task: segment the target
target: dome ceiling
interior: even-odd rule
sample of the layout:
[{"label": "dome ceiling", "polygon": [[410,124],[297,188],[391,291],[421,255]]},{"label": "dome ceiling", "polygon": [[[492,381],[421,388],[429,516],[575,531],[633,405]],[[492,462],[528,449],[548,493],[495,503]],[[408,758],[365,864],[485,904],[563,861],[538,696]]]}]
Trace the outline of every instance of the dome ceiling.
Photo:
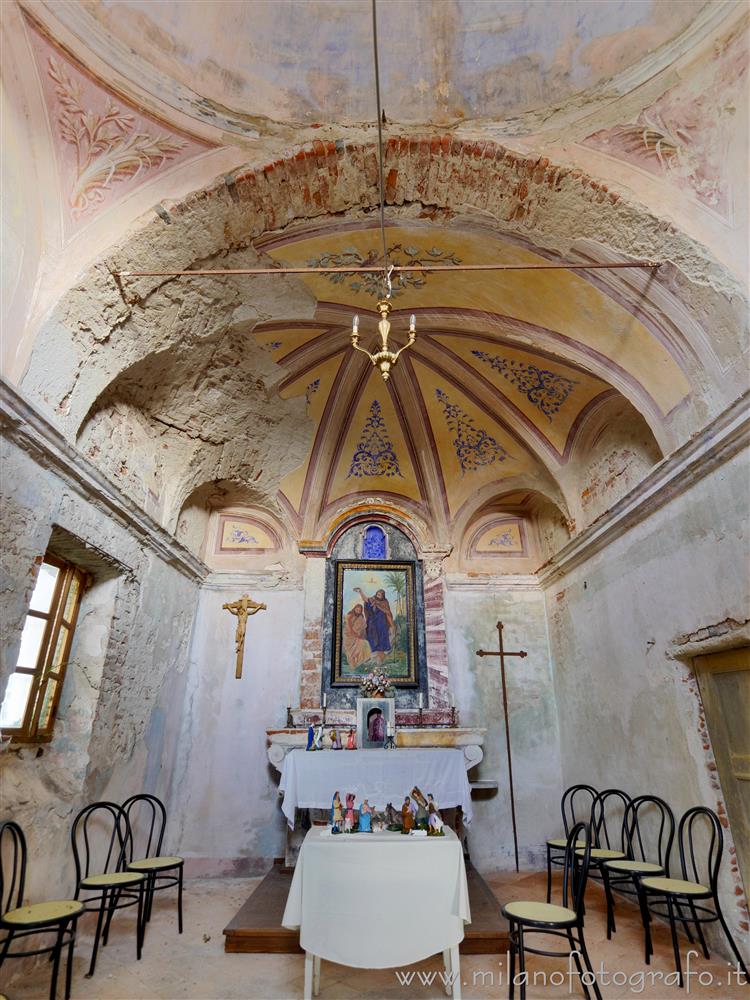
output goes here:
[{"label": "dome ceiling", "polygon": [[[103,62],[176,107],[192,105],[201,117],[219,119],[233,131],[249,130],[262,119],[309,124],[335,120],[345,124],[372,120],[374,111],[370,0],[343,0],[335,5],[317,0],[279,0],[272,4],[244,4],[219,0],[206,4],[90,0],[77,4],[46,3],[55,18],[84,42]],[[701,0],[646,0],[550,5],[519,0],[443,0],[439,3],[381,4],[379,18],[384,106],[391,121],[441,121],[480,117],[503,119],[556,106],[629,70],[689,27],[706,4]]]},{"label": "dome ceiling", "polygon": [[[655,422],[687,396],[689,382],[668,348],[622,306],[583,277],[567,271],[407,273],[393,291],[392,337],[403,344],[410,311],[417,315],[418,341],[401,359],[388,385],[363,356],[350,350],[351,316],[359,312],[362,343],[369,346],[376,332],[376,290],[363,275],[312,275],[303,279],[318,302],[313,319],[302,322],[277,321],[257,326],[252,336],[288,373],[279,387],[282,398],[304,398],[315,425],[311,448],[304,463],[281,481],[280,500],[298,526],[313,532],[331,509],[364,493],[391,496],[449,525],[489,493],[532,486],[554,496],[560,471],[568,463],[578,430],[606,400],[622,395]],[[522,248],[466,230],[404,225],[387,228],[388,247],[396,262],[543,262],[542,258]],[[379,230],[362,226],[260,241],[258,247],[273,259],[289,264],[345,266],[370,260],[377,252]]]}]

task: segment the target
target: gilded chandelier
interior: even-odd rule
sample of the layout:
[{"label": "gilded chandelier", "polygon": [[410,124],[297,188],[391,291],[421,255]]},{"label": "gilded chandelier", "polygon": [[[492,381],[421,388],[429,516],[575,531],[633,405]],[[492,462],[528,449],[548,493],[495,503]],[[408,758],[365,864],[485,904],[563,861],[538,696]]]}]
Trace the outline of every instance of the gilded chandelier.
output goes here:
[{"label": "gilded chandelier", "polygon": [[381,317],[378,323],[378,329],[381,342],[379,349],[374,354],[359,345],[359,316],[355,315],[353,320],[351,336],[351,343],[353,348],[367,355],[374,366],[378,368],[384,381],[389,381],[391,371],[402,352],[413,345],[416,339],[415,315],[410,315],[409,338],[406,344],[394,352],[389,348],[388,341],[391,325],[388,319],[392,306],[386,297],[378,302],[377,307]]}]

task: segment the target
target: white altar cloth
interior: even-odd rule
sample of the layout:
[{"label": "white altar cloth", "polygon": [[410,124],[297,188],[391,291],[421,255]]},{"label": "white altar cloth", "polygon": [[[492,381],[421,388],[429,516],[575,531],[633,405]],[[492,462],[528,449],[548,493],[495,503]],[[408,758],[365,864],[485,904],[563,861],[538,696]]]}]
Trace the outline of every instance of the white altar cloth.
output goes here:
[{"label": "white altar cloth", "polygon": [[283,795],[282,808],[290,827],[294,826],[295,808],[330,808],[335,791],[339,791],[343,802],[347,793],[355,793],[357,810],[365,797],[375,809],[382,810],[390,801],[399,812],[405,796],[416,784],[425,795],[432,794],[439,809],[462,806],[464,824],[468,825],[472,818],[471,789],[465,767],[463,752],[455,748],[410,748],[393,750],[328,750],[312,752],[296,749],[288,753],[283,761],[279,790]]},{"label": "white altar cloth", "polygon": [[391,968],[410,964],[457,946],[464,937],[464,923],[471,921],[467,880],[461,844],[453,831],[446,828],[445,838],[416,838],[390,832],[330,835],[327,828],[313,827],[308,833],[301,848],[281,925],[300,930],[300,945],[307,953],[344,965],[360,968]]}]

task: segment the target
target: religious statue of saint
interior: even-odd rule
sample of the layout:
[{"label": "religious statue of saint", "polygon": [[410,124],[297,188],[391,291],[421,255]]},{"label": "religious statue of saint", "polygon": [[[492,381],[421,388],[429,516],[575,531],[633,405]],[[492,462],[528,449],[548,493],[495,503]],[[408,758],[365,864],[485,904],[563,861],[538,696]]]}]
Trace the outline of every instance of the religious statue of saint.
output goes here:
[{"label": "religious statue of saint", "polygon": [[241,678],[244,654],[245,635],[248,617],[262,610],[267,610],[266,604],[256,602],[246,594],[231,603],[223,603],[222,609],[227,610],[237,617],[237,626],[235,636],[236,660],[236,678]]},{"label": "religious statue of saint", "polygon": [[364,613],[366,621],[366,627],[365,634],[371,650],[373,658],[378,665],[382,664],[387,653],[391,652],[395,631],[395,624],[389,602],[383,589],[377,590],[374,596],[369,597],[359,588],[353,588],[359,593],[364,605]]},{"label": "religious statue of saint", "polygon": [[369,804],[368,800],[364,799],[359,811],[359,832],[372,832],[371,819],[374,810]]},{"label": "religious statue of saint", "polygon": [[373,709],[369,712],[367,721],[368,733],[368,740],[371,742],[383,742],[386,736],[385,729],[385,722],[383,714],[380,709]]},{"label": "religious statue of saint", "polygon": [[362,604],[358,603],[345,615],[343,634],[343,649],[350,666],[354,668],[371,659],[372,652],[366,636],[367,622]]}]

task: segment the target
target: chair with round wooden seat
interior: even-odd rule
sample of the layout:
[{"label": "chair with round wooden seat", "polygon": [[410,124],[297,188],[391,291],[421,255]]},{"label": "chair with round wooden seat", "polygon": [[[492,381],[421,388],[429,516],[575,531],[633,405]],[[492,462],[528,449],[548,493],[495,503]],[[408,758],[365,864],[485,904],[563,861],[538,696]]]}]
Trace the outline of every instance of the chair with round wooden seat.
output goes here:
[{"label": "chair with round wooden seat", "polygon": [[[515,901],[504,905],[501,911],[509,922],[510,962],[509,979],[509,999],[513,1000],[516,981],[516,959],[518,960],[521,1000],[525,1000],[527,978],[525,957],[527,953],[555,957],[574,958],[585,996],[590,997],[588,986],[592,987],[597,1000],[601,1000],[601,994],[586,946],[583,928],[583,903],[589,868],[591,845],[591,828],[589,823],[578,822],[571,827],[565,846],[561,905],[531,901]],[[528,934],[560,937],[567,941],[569,947],[563,951],[552,951],[528,945],[526,938]]]},{"label": "chair with round wooden seat", "polygon": [[[624,814],[631,799],[623,790],[611,788],[598,793],[592,805],[591,820],[593,844],[590,854],[590,877],[602,881],[607,902],[607,932],[609,937],[614,927],[614,902],[604,866],[607,862],[626,859],[627,849],[624,828]],[[578,848],[577,853],[582,853]]]},{"label": "chair with round wooden seat", "polygon": [[[55,900],[23,905],[27,862],[27,847],[22,828],[12,820],[0,824],[0,966],[9,958],[23,958],[49,953],[52,964],[50,1000],[55,1000],[62,950],[67,949],[65,988],[65,999],[69,1000],[71,992],[72,963],[78,917],[83,913],[83,904],[75,900]],[[12,942],[31,936],[42,936],[54,934],[53,942],[42,947],[10,951]]]},{"label": "chair with round wooden seat", "polygon": [[669,874],[669,860],[675,832],[675,820],[671,809],[665,801],[653,795],[641,795],[631,800],[626,807],[623,820],[626,858],[605,861],[602,869],[608,906],[607,925],[608,940],[616,929],[613,909],[610,905],[613,888],[628,895],[636,896],[641,904],[641,916],[643,921],[648,921],[648,913],[642,905],[639,881],[642,877]]},{"label": "chair with round wooden seat", "polygon": [[[683,906],[690,911],[689,921],[694,923],[705,959],[710,957],[702,927],[704,923],[719,922],[746,981],[750,985],[747,967],[728,928],[718,897],[718,879],[723,851],[724,839],[720,820],[714,811],[706,807],[699,806],[687,810],[680,820],[678,832],[681,878],[671,878],[667,876],[648,876],[641,879],[642,898],[649,911],[669,920],[676,969],[681,987],[684,983],[676,925]],[[645,958],[648,965],[653,951],[649,922],[645,923]]]},{"label": "chair with round wooden seat", "polygon": [[125,870],[125,851],[129,834],[127,816],[118,804],[105,801],[85,806],[74,819],[71,832],[71,838],[76,874],[76,899],[83,893],[96,893],[83,899],[85,910],[98,913],[93,949],[87,978],[94,975],[100,939],[103,946],[107,944],[112,920],[116,910],[137,905],[136,934],[136,959],[141,960],[144,928],[144,891],[147,878],[141,873]]},{"label": "chair with round wooden seat", "polygon": [[598,793],[592,786],[585,784],[577,784],[566,789],[561,799],[561,809],[564,832],[564,836],[559,838],[552,838],[546,841],[547,859],[547,903],[551,902],[552,882],[552,867],[563,867],[568,835],[573,825],[582,820],[588,822],[591,816],[591,808]]},{"label": "chair with round wooden seat", "polygon": [[154,893],[177,885],[178,933],[183,933],[183,859],[175,855],[162,855],[161,851],[166,823],[166,811],[162,802],[152,794],[143,793],[129,797],[122,807],[128,819],[130,835],[126,848],[126,865],[129,870],[143,873],[146,878],[146,899],[145,920],[150,922]]}]

